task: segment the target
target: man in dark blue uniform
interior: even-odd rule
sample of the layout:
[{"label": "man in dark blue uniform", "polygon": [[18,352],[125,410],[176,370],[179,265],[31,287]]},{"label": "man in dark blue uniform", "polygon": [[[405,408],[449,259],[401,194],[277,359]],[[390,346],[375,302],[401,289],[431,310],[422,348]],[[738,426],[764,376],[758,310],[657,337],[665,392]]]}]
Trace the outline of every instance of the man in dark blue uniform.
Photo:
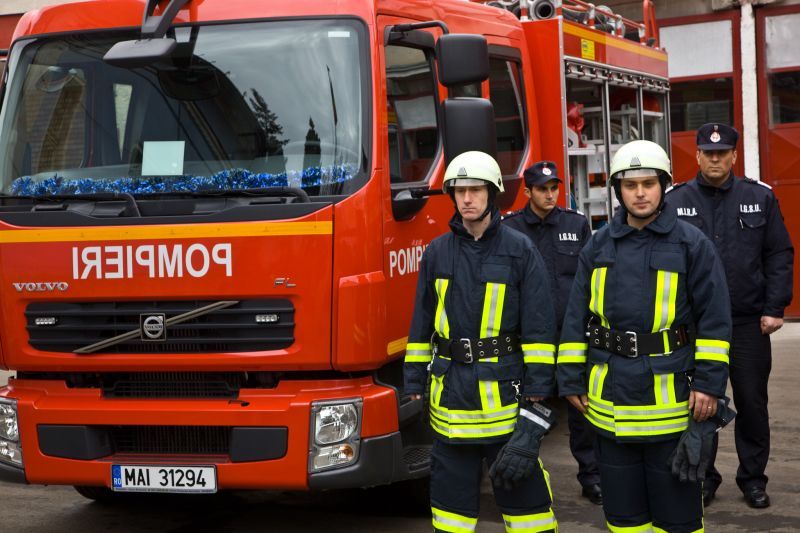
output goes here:
[{"label": "man in dark blue uniform", "polygon": [[[716,413],[727,384],[729,339],[731,326],[729,299],[722,266],[711,242],[698,229],[678,220],[673,210],[663,210],[665,190],[671,180],[669,159],[663,149],[655,143],[640,140],[623,145],[613,157],[610,178],[621,207],[610,224],[594,234],[580,253],[578,269],[570,295],[558,350],[557,369],[559,393],[587,417],[597,432],[597,455],[603,492],[603,505],[609,531],[618,532],[664,531],[670,533],[703,532],[700,476],[675,467],[670,457],[690,457],[695,473],[702,460],[707,460],[711,434],[703,431]],[[691,446],[692,454],[682,452]]]},{"label": "man in dark blue uniform", "polygon": [[[739,135],[735,129],[723,124],[711,123],[703,125],[697,132],[697,159],[700,169],[694,180],[674,186],[667,196],[667,204],[679,217],[701,229],[714,243],[725,268],[731,300],[733,327],[730,362],[730,377],[734,400],[738,413],[735,424],[735,440],[739,463],[736,479],[748,505],[755,508],[765,508],[771,504],[766,489],[768,478],[765,473],[770,447],[770,434],[768,408],[768,382],[772,359],[769,335],[782,326],[784,309],[792,299],[793,247],[776,198],[770,187],[763,182],[734,176],[732,170],[737,158],[736,147]],[[711,502],[722,479],[711,460],[702,493],[707,506]]]},{"label": "man in dark blue uniform", "polygon": [[[451,231],[435,238],[425,250],[420,266],[415,305],[404,363],[404,389],[413,399],[420,399],[427,390],[431,424],[435,437],[431,453],[431,502],[434,531],[464,533],[476,530],[483,461],[492,466],[495,497],[509,533],[556,532],[557,524],[551,506],[548,476],[538,458],[539,440],[553,423],[551,410],[536,402],[555,393],[555,321],[546,269],[538,252],[526,237],[502,225],[493,199],[504,189],[499,166],[490,155],[480,152],[467,152],[454,158],[446,169],[442,190],[450,195],[457,209],[450,223]],[[425,386],[429,367],[430,384]]]},{"label": "man in dark blue uniform", "polygon": [[[506,225],[523,233],[531,239],[541,254],[547,267],[556,315],[557,325],[560,333],[567,301],[576,271],[580,251],[592,234],[586,217],[579,212],[557,206],[560,180],[555,163],[548,161],[540,161],[524,171],[525,193],[529,201],[525,208],[505,216],[503,221]],[[571,452],[579,466],[577,478],[582,487],[582,495],[597,505],[602,503],[599,472],[594,453],[594,433],[581,413],[568,403],[567,410],[570,436],[569,443]]]}]

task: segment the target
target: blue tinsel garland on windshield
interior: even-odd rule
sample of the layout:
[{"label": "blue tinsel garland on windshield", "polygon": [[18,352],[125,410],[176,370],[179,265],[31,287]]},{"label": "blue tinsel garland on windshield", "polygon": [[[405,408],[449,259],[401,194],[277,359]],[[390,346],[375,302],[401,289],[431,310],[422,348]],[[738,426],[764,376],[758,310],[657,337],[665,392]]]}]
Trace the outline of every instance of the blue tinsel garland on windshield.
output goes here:
[{"label": "blue tinsel garland on windshield", "polygon": [[310,167],[300,171],[290,171],[276,174],[264,173],[253,173],[245,169],[232,169],[219,172],[211,176],[124,177],[108,178],[66,178],[56,175],[49,178],[39,179],[28,176],[17,178],[11,184],[9,194],[23,196],[39,196],[107,193],[128,193],[136,195],[183,192],[190,193],[206,191],[221,191],[260,188],[280,187],[299,182],[304,189],[318,186],[344,182],[354,178],[358,169],[351,165],[335,165],[324,167]]}]

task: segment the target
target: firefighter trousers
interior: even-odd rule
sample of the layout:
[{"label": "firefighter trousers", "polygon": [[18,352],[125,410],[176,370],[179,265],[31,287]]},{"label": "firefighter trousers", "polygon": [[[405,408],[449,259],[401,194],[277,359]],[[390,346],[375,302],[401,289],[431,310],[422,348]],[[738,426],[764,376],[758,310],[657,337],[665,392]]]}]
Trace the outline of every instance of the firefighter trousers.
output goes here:
[{"label": "firefighter trousers", "polygon": [[645,442],[623,443],[598,435],[596,442],[603,497],[603,504],[608,530],[614,533],[622,533],[652,531],[662,533],[691,533],[703,531],[703,509],[700,483],[681,482],[671,474],[668,461],[670,455],[677,445],[678,438],[657,442]]},{"label": "firefighter trousers", "polygon": [[571,453],[578,463],[578,471],[577,478],[582,487],[587,487],[595,484],[599,484],[600,480],[599,472],[595,455],[595,433],[591,424],[571,403],[567,402],[567,408],[569,435],[569,445]]},{"label": "firefighter trousers", "polygon": [[[735,427],[734,437],[739,463],[736,478],[737,485],[744,493],[755,487],[766,488],[768,477],[765,473],[770,453],[770,432],[768,406],[768,382],[772,364],[772,357],[770,337],[761,333],[759,320],[733,326],[730,354],[730,379],[737,415],[734,421]],[[722,476],[715,466],[715,461],[719,437],[715,435],[713,456],[706,473],[706,485],[715,489],[721,484]]]},{"label": "firefighter trousers", "polygon": [[[431,479],[430,490],[434,532],[461,533],[470,533],[476,530],[479,508],[481,479],[484,470],[483,461],[489,466],[493,463],[504,443],[484,444],[450,444],[434,439],[431,455]],[[502,513],[507,533],[534,533],[557,532],[557,523],[551,507],[552,497],[549,482],[549,474],[542,468],[540,460],[540,468],[530,479],[525,480],[510,491],[493,486],[496,502]]]}]

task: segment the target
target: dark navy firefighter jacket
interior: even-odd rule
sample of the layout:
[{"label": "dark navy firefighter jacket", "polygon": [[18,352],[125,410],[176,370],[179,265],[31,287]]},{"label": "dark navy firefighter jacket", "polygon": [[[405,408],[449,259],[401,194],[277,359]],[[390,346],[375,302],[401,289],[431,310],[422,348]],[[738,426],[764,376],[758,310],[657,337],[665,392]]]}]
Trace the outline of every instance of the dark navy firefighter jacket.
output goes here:
[{"label": "dark navy firefighter jacket", "polygon": [[667,205],[683,220],[699,228],[714,244],[722,260],[728,282],[734,324],[756,321],[762,316],[783,317],[785,307],[791,303],[793,279],[793,247],[780,210],[777,199],[769,186],[759,181],[731,176],[720,188],[712,187],[699,172],[694,180],[674,186],[666,196]]},{"label": "dark navy firefighter jacket", "polygon": [[578,263],[578,257],[581,250],[591,236],[588,221],[584,215],[576,211],[556,206],[543,220],[527,204],[523,209],[507,214],[503,220],[504,224],[528,236],[541,254],[547,267],[556,315],[557,324],[560,329],[564,316],[567,302]]},{"label": "dark navy firefighter jacket", "polygon": [[[546,269],[540,255],[525,236],[500,224],[500,213],[495,209],[490,225],[477,242],[467,231],[457,213],[450,222],[451,231],[434,239],[424,252],[420,267],[414,312],[410,329],[404,367],[404,388],[406,394],[422,394],[426,386],[427,370],[430,364],[430,421],[437,438],[449,443],[487,443],[507,440],[513,431],[518,412],[518,396],[553,396],[555,392],[555,321]],[[464,363],[431,352],[433,333],[444,339],[483,339],[508,334],[519,335],[520,345],[511,351],[470,363]],[[478,348],[473,344],[474,356],[478,355]]]},{"label": "dark navy firefighter jacket", "polygon": [[[568,304],[558,351],[557,368],[559,392],[562,396],[588,394],[587,418],[601,435],[623,441],[653,441],[674,438],[688,427],[689,375],[694,389],[719,397],[724,395],[728,376],[728,356],[731,327],[729,299],[723,268],[711,242],[697,228],[678,220],[673,210],[666,210],[640,231],[626,224],[627,212],[621,208],[610,224],[594,234],[580,255],[578,270]],[[675,349],[665,340],[664,353],[626,357],[592,346],[586,336],[587,323],[592,316],[608,329],[648,334],[683,325],[689,327],[694,341]]]}]

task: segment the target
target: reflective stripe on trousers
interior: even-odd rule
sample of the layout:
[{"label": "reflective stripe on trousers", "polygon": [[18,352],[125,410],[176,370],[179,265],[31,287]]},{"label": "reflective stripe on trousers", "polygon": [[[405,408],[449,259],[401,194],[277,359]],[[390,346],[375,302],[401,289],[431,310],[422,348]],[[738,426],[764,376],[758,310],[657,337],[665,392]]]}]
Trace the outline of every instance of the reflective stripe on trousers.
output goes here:
[{"label": "reflective stripe on trousers", "polygon": [[433,507],[431,507],[432,511],[432,522],[433,526],[436,530],[451,533],[469,533],[474,532],[477,524],[477,518],[470,517],[449,512]]}]

